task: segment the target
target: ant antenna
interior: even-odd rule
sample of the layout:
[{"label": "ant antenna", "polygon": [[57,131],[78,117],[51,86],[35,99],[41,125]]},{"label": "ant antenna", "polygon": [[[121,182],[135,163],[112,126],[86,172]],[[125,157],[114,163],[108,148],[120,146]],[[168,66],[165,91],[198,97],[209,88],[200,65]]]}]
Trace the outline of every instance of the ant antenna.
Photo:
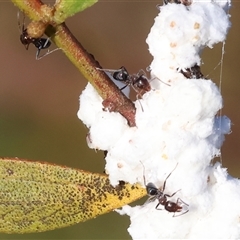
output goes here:
[{"label": "ant antenna", "polygon": [[[172,86],[171,85],[163,81],[157,77],[156,76],[152,76],[154,77],[150,77],[152,78],[148,81],[150,82],[156,79],[157,80],[164,84],[168,86]],[[150,65],[146,67],[146,71],[149,72],[151,72],[151,66]],[[158,5],[160,5],[159,3]]]}]

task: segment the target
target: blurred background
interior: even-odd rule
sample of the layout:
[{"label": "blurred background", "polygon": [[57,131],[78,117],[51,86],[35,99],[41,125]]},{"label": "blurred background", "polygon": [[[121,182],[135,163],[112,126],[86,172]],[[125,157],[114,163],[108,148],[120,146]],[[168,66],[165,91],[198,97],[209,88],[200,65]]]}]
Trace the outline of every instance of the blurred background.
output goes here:
[{"label": "blurred background", "polygon": [[[79,96],[87,82],[61,51],[57,51],[38,61],[35,60],[36,49],[32,44],[27,52],[19,39],[20,34],[17,23],[17,8],[9,1],[1,1],[0,6],[0,72],[1,76],[0,85],[0,157],[15,157],[34,160],[40,160],[65,165],[76,168],[102,173],[104,169],[104,157],[102,152],[98,152],[88,149],[85,139],[87,131],[86,127],[78,119],[76,114],[79,107]],[[134,1],[130,0],[120,1],[100,1],[96,5],[69,19],[66,23],[72,32],[88,51],[93,54],[104,68],[117,69],[122,66],[126,67],[130,73],[136,73],[140,69],[145,69],[151,62],[152,58],[148,52],[148,45],[144,42],[159,11],[155,7],[162,1]],[[234,1],[230,12],[232,25],[226,42],[223,69],[222,93],[224,101],[223,115],[227,115],[232,121],[232,133],[226,136],[226,140],[222,148],[222,154],[223,166],[228,168],[229,173],[235,177],[240,177],[240,145],[238,141],[240,137],[240,112],[238,108],[240,85],[239,81],[240,43],[239,29],[240,23],[240,3]],[[0,239],[130,239],[127,230],[129,219],[113,212],[89,221],[66,228],[43,233],[20,235],[12,235],[0,234]],[[212,49],[204,49],[202,71],[219,86],[220,67],[216,68],[221,59],[221,43]],[[50,49],[55,48],[54,43]],[[50,3],[54,1],[43,1]]]}]

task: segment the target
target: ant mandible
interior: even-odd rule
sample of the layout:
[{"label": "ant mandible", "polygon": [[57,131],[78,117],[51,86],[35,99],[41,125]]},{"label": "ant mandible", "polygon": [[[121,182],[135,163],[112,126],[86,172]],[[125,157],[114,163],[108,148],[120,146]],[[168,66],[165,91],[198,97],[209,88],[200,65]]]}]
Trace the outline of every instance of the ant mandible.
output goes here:
[{"label": "ant mandible", "polygon": [[[50,38],[35,37],[31,37],[28,32],[28,28],[25,28],[24,24],[25,20],[25,13],[23,16],[23,22],[21,27],[19,13],[18,11],[18,25],[20,33],[20,40],[21,42],[25,47],[27,51],[31,42],[37,49],[36,56],[36,60],[39,60],[49,54],[59,49],[60,48],[57,48],[51,51],[48,50],[44,55],[40,56],[40,52],[42,49],[46,49],[50,47],[51,43]],[[44,25],[44,29],[42,34],[40,35],[42,36],[46,27]],[[40,27],[40,23],[39,21],[39,25]],[[42,25],[41,27],[43,27]]]},{"label": "ant mandible", "polygon": [[97,68],[99,70],[103,71],[107,73],[110,73],[115,80],[122,82],[126,85],[119,90],[121,90],[125,89],[127,86],[131,86],[137,93],[140,97],[141,96],[145,93],[151,90],[151,86],[150,86],[148,78],[146,76],[145,72],[142,70],[141,70],[136,74],[134,74],[130,75],[126,69],[126,68],[122,66],[120,69],[116,70],[107,69],[103,69]]},{"label": "ant mandible", "polygon": [[[181,216],[189,211],[188,207],[189,205],[179,198],[178,198],[176,202],[170,201],[168,201],[168,198],[173,197],[179,190],[170,195],[164,193],[167,179],[169,178],[172,173],[176,168],[178,164],[177,164],[175,168],[172,171],[166,178],[163,185],[162,189],[158,189],[153,183],[148,183],[146,186],[147,194],[150,196],[147,202],[151,202],[156,200],[157,198],[158,202],[158,203],[155,208],[158,210],[163,210],[157,207],[161,206],[160,205],[164,206],[165,210],[166,210],[169,212],[174,212],[173,217]],[[182,213],[177,215],[175,214],[179,212],[183,212]],[[144,178],[144,183],[145,181],[145,176]],[[185,206],[185,210],[183,210],[184,208]]]}]

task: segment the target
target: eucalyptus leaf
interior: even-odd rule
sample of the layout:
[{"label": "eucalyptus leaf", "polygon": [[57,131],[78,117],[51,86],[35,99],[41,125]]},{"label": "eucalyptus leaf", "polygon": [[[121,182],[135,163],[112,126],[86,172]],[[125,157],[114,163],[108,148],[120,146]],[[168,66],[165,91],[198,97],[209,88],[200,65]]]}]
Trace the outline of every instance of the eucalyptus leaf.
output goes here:
[{"label": "eucalyptus leaf", "polygon": [[0,158],[0,212],[1,216],[0,221],[0,232],[7,233],[25,233],[46,231],[69,226],[98,216],[130,203],[146,195],[146,189],[139,184],[133,184],[121,183],[115,187],[111,185],[107,175],[89,172],[62,166],[46,163],[15,159],[10,159]]}]

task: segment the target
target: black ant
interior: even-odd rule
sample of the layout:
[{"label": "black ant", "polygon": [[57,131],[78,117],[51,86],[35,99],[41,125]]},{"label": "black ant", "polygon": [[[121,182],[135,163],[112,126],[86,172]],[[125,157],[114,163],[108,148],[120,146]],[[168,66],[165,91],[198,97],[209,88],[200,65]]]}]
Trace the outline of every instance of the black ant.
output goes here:
[{"label": "black ant", "polygon": [[119,90],[121,90],[125,89],[128,86],[130,86],[141,96],[145,93],[151,90],[151,86],[150,86],[148,78],[146,77],[146,73],[142,70],[141,70],[136,74],[134,74],[130,75],[126,69],[126,68],[122,66],[120,69],[116,70],[107,69],[103,69],[97,68],[99,70],[103,71],[107,73],[111,73],[112,77],[116,80],[124,83],[126,85]]},{"label": "black ant", "polygon": [[[194,66],[180,71],[180,73],[182,73],[186,78],[191,79],[197,79],[204,78],[204,76],[201,72],[200,65],[199,67],[196,63]],[[178,71],[180,70],[178,69],[177,69]]]},{"label": "black ant", "polygon": [[[153,183],[148,183],[146,186],[147,194],[150,196],[147,202],[151,202],[156,200],[157,198],[158,202],[158,203],[155,208],[158,210],[163,210],[157,207],[160,205],[164,206],[165,210],[166,210],[169,212],[174,212],[173,217],[181,216],[189,211],[189,209],[185,209],[184,212],[183,212],[182,211],[184,207],[188,208],[189,205],[179,198],[178,198],[176,202],[170,201],[168,201],[168,198],[173,197],[179,190],[170,195],[164,193],[167,179],[169,178],[172,173],[176,168],[178,164],[177,164],[175,168],[172,171],[166,178],[163,185],[162,189],[158,189]],[[175,214],[179,212],[181,212],[183,213],[177,215]],[[144,183],[145,181],[145,176],[144,178]]]},{"label": "black ant", "polygon": [[169,3],[184,4],[182,5],[188,6],[192,4],[192,0],[163,0],[163,2],[165,5]]},{"label": "black ant", "polygon": [[18,14],[18,25],[20,33],[20,40],[21,42],[25,47],[27,51],[31,42],[37,49],[36,56],[36,60],[39,60],[45,56],[59,49],[60,48],[57,48],[51,51],[48,50],[44,55],[40,56],[39,57],[41,49],[46,49],[50,47],[51,43],[50,38],[35,37],[31,37],[28,33],[28,28],[25,28],[24,24],[25,18],[25,13],[23,16],[23,20],[22,27],[19,20],[20,19],[19,15],[19,11]]}]

